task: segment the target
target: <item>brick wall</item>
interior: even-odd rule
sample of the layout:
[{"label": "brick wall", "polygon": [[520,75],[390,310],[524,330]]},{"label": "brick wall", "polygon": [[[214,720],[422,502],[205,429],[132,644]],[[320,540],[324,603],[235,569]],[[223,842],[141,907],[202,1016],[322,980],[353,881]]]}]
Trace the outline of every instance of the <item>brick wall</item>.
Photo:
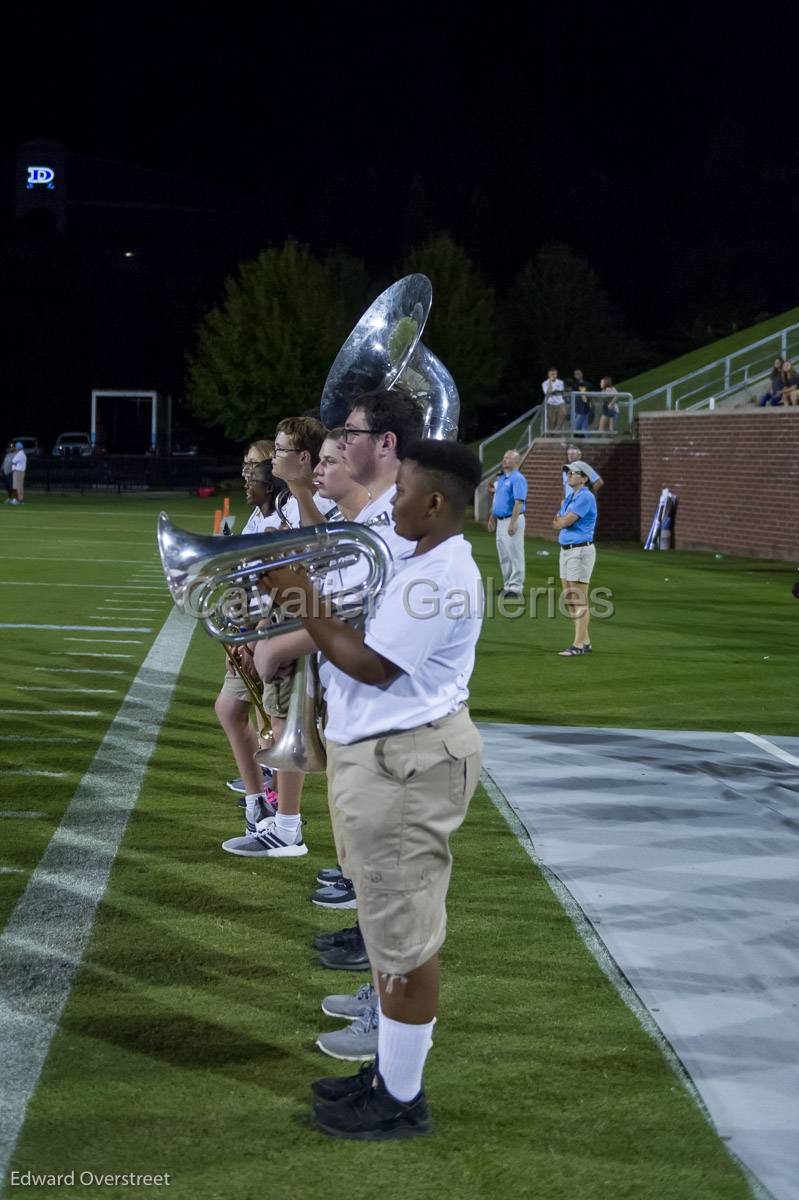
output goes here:
[{"label": "brick wall", "polygon": [[[579,445],[582,458],[602,476],[604,484],[597,497],[599,514],[596,535],[598,540],[639,539],[640,517],[640,476],[638,443],[630,441],[609,442],[581,439]],[[563,500],[561,470],[566,458],[562,441],[557,439],[541,439],[536,441],[520,467],[528,482],[528,497],[526,507],[526,535],[555,538],[551,522]]]},{"label": "brick wall", "polygon": [[639,415],[639,432],[641,455],[641,540],[646,538],[662,487],[667,487],[680,497],[675,526],[676,548],[704,548],[726,553],[796,560],[799,556],[799,410],[767,409],[687,414],[657,413]]}]

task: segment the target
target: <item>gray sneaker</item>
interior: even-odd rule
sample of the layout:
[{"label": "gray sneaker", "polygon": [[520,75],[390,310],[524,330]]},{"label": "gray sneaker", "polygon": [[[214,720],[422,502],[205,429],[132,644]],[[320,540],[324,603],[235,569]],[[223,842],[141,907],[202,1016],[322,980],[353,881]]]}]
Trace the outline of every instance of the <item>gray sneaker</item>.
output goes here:
[{"label": "gray sneaker", "polygon": [[[236,793],[241,794],[246,794],[246,788],[243,780],[240,776],[239,778],[226,781],[227,788]],[[267,767],[262,767],[263,780],[265,788],[271,789],[273,785],[273,773],[271,769]]]},{"label": "gray sneaker", "polygon": [[376,1003],[375,990],[371,983],[366,983],[359,988],[355,994],[339,995],[330,995],[325,997],[321,1004],[322,1011],[330,1017],[346,1019],[351,1021],[364,1015]]},{"label": "gray sneaker", "polygon": [[344,1029],[323,1034],[317,1038],[316,1045],[326,1054],[337,1059],[353,1061],[362,1061],[375,1058],[378,1048],[378,1010],[375,1004]]}]

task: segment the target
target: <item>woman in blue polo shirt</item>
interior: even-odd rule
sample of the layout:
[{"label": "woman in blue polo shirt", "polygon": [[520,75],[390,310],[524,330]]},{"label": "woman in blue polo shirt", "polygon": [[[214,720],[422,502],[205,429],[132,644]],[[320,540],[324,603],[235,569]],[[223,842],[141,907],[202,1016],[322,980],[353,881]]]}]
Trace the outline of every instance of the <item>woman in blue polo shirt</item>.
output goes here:
[{"label": "woman in blue polo shirt", "polygon": [[568,489],[559,513],[553,520],[553,528],[558,531],[560,547],[560,574],[564,598],[575,626],[572,646],[558,653],[565,657],[577,656],[592,652],[589,633],[588,587],[595,563],[596,551],[593,539],[597,516],[597,503],[589,485],[590,469],[585,462],[579,460],[570,464],[568,470]]}]

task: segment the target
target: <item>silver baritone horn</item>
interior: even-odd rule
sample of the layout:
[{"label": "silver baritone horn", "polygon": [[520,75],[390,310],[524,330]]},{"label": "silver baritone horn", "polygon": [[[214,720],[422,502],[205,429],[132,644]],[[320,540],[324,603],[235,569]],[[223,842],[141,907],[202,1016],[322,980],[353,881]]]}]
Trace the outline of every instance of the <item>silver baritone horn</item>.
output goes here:
[{"label": "silver baritone horn", "polygon": [[[258,579],[272,568],[303,565],[312,581],[321,586],[329,575],[334,575],[323,591],[342,619],[357,617],[366,611],[371,596],[379,594],[392,575],[393,561],[389,548],[379,535],[360,523],[338,521],[261,536],[253,534],[221,538],[193,534],[173,526],[163,511],[158,520],[157,542],[166,579],[176,605],[182,611],[202,621],[212,637],[233,645],[290,632],[302,627],[300,618],[287,619],[255,631],[252,625],[273,615],[270,597],[259,589]],[[362,561],[363,580],[345,589],[335,587],[335,573]]]}]

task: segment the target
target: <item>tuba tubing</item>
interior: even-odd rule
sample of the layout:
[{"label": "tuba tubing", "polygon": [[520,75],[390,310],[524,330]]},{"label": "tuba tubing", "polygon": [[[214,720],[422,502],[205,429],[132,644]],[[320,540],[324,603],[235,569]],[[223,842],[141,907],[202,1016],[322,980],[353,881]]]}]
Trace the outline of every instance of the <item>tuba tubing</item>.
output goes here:
[{"label": "tuba tubing", "polygon": [[158,546],[168,586],[178,608],[202,622],[211,636],[229,644],[258,640],[301,629],[301,619],[293,618],[259,629],[241,627],[253,608],[255,622],[269,617],[271,611],[257,585],[260,577],[276,567],[305,565],[313,582],[321,583],[327,575],[363,559],[366,565],[365,579],[355,587],[325,592],[336,613],[344,619],[363,614],[371,598],[382,590],[393,572],[392,554],[380,535],[360,523],[339,521],[261,536],[252,534],[227,537],[221,545],[218,538],[189,533],[172,525],[165,513],[160,514],[158,524]]}]

